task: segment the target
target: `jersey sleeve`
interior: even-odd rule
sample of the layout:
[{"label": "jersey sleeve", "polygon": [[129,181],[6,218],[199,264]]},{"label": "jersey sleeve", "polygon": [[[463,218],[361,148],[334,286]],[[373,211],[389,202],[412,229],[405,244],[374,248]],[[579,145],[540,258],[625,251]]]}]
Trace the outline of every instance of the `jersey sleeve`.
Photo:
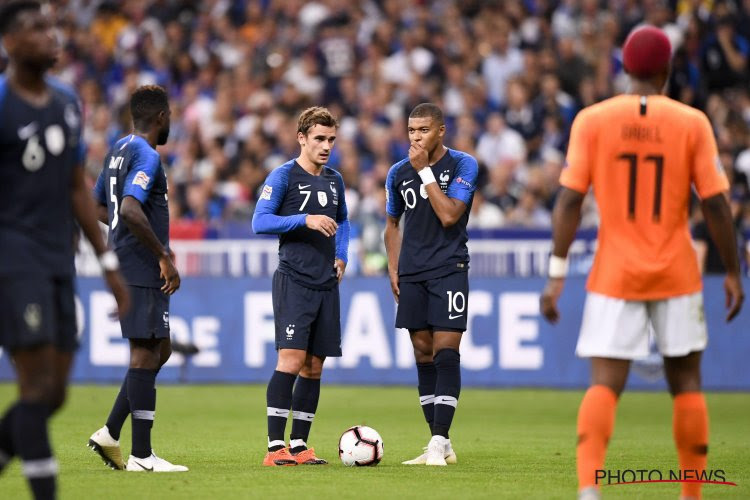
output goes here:
[{"label": "jersey sleeve", "polygon": [[705,115],[701,113],[698,124],[695,128],[695,141],[693,145],[693,161],[691,173],[691,180],[695,187],[700,198],[705,199],[729,189],[729,183],[719,158],[717,146],[710,123]]},{"label": "jersey sleeve", "polygon": [[101,205],[106,205],[105,179],[105,174],[106,168],[103,168],[98,177],[93,190],[93,195],[95,200]]},{"label": "jersey sleeve", "polygon": [[476,188],[476,184],[478,173],[478,163],[471,155],[465,155],[459,161],[454,172],[454,177],[446,191],[446,195],[451,198],[457,199],[467,205],[470,203]]},{"label": "jersey sleeve", "polygon": [[132,196],[140,202],[145,203],[153,186],[155,178],[161,165],[159,154],[153,150],[145,151],[141,150],[134,154],[133,163],[127,175],[123,188],[123,198],[127,196]]},{"label": "jersey sleeve", "polygon": [[405,204],[403,200],[399,195],[396,189],[396,174],[400,165],[401,164],[397,164],[392,166],[388,173],[385,184],[386,198],[386,211],[388,215],[395,218],[399,218],[403,213],[405,209]]},{"label": "jersey sleeve", "polygon": [[565,167],[562,171],[560,177],[560,185],[584,194],[588,191],[591,181],[591,166],[592,162],[591,151],[593,144],[593,137],[589,130],[591,121],[588,117],[587,113],[581,112],[574,120],[572,125]]},{"label": "jersey sleeve", "polygon": [[339,202],[336,219],[337,224],[348,220],[348,209],[346,203],[346,187],[342,178],[339,173],[337,180],[338,187],[337,188],[339,191]]},{"label": "jersey sleeve", "polygon": [[336,258],[343,260],[346,264],[348,261],[348,253],[350,234],[350,224],[348,218],[348,211],[345,196],[345,185],[342,177],[338,174],[338,178],[339,202],[336,220],[338,226],[335,237],[336,251]]},{"label": "jersey sleeve", "polygon": [[277,168],[269,174],[264,184],[253,215],[252,224],[253,231],[257,234],[282,234],[304,226],[307,214],[299,214],[288,216],[281,216],[277,215],[282,203],[288,187],[288,174],[284,168]]}]

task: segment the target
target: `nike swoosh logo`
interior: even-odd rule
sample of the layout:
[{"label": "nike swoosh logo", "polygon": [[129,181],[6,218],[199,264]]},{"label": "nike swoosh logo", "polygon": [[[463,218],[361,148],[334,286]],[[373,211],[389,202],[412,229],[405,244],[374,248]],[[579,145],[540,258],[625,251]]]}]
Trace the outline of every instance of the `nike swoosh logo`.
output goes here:
[{"label": "nike swoosh logo", "polygon": [[303,189],[310,187],[310,185],[303,185],[299,184],[298,187],[300,190]]},{"label": "nike swoosh logo", "polygon": [[135,463],[142,469],[146,471],[153,471],[153,467],[149,468],[144,467],[141,463],[137,462]]},{"label": "nike swoosh logo", "polygon": [[282,411],[276,411],[275,414],[278,415],[283,415],[286,413]]},{"label": "nike swoosh logo", "polygon": [[455,316],[451,314],[450,316],[449,314],[449,319],[455,319],[459,318],[463,316],[463,314],[455,315]]},{"label": "nike swoosh logo", "polygon": [[414,181],[413,178],[412,180],[406,181],[404,181],[402,185],[404,186]]},{"label": "nike swoosh logo", "polygon": [[18,127],[18,135],[21,140],[26,140],[32,136],[37,130],[38,126],[36,122],[32,122],[22,127]]}]

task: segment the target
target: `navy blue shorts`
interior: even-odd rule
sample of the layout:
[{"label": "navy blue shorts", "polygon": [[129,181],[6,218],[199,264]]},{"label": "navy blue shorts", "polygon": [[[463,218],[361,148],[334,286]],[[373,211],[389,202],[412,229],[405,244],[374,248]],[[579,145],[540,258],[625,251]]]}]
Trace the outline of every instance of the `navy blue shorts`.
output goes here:
[{"label": "navy blue shorts", "polygon": [[329,290],[310,289],[295,282],[286,274],[276,271],[273,277],[272,295],[275,324],[275,341],[276,349],[299,349],[320,357],[338,357],[342,355],[341,346],[340,305],[338,284]]},{"label": "navy blue shorts", "polygon": [[468,272],[457,272],[442,277],[419,282],[399,282],[399,300],[396,317],[396,327],[412,330],[453,331],[462,332],[466,330],[467,322]]},{"label": "navy blue shorts", "polygon": [[2,307],[0,314],[0,345],[12,352],[21,349],[29,349],[40,345],[49,344],[55,345],[60,351],[71,352],[78,348],[76,316],[74,297],[74,286],[72,278],[32,277],[20,276],[0,276],[0,303]]},{"label": "navy blue shorts", "polygon": [[170,337],[169,316],[170,296],[164,293],[158,288],[133,286],[128,286],[131,298],[131,309],[125,317],[120,319],[121,330],[123,338],[132,339],[161,339]]}]

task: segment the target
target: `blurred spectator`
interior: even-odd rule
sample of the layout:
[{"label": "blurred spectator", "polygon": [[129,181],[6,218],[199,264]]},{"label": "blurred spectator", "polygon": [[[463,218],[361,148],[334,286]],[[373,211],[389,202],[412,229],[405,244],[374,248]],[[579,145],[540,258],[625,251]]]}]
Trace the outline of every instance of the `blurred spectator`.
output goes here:
[{"label": "blurred spectator", "polygon": [[747,84],[748,60],[750,53],[750,42],[744,37],[735,32],[734,21],[730,16],[724,16],[716,20],[716,32],[708,35],[702,47],[701,60],[705,82],[709,92],[719,90],[736,85]]},{"label": "blurred spectator", "polygon": [[[342,172],[352,203],[353,234],[361,235],[365,272],[382,272],[381,226],[384,217],[382,185],[389,167],[407,155],[406,117],[413,106],[425,100],[440,103],[446,114],[446,145],[476,154],[486,178],[471,215],[479,226],[548,227],[572,119],[580,109],[624,91],[620,46],[631,29],[646,22],[664,28],[674,45],[673,73],[668,95],[705,111],[710,118],[731,182],[739,229],[746,229],[750,216],[746,193],[750,175],[750,0],[604,1],[597,0],[511,1],[325,0],[303,1],[211,0],[62,0],[52,3],[57,10],[63,51],[55,73],[80,91],[84,116],[84,137],[89,152],[85,167],[93,184],[108,146],[131,129],[127,99],[136,86],[155,82],[168,88],[173,112],[171,140],[160,151],[170,177],[170,207],[177,233],[190,236],[214,234],[227,219],[248,224],[261,183],[269,171],[297,154],[296,117],[308,105],[327,105],[342,123],[330,165]],[[581,225],[597,225],[596,206],[587,196]]]},{"label": "blurred spectator", "polygon": [[500,113],[494,112],[489,115],[486,122],[486,131],[480,136],[476,147],[477,159],[490,168],[494,167],[499,161],[506,159],[521,162],[525,160],[526,156],[526,146],[522,136],[516,131],[506,126],[504,119]]},{"label": "blurred spectator", "polygon": [[505,226],[505,216],[500,208],[496,205],[486,200],[482,191],[478,189],[475,193],[467,226],[470,229],[497,229]]}]

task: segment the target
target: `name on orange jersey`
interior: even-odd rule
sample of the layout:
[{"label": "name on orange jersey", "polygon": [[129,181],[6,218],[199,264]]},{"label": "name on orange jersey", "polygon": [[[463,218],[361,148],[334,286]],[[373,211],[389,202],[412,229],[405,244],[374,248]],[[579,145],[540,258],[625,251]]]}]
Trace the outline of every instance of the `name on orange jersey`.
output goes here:
[{"label": "name on orange jersey", "polygon": [[634,140],[636,141],[662,143],[663,142],[661,137],[659,127],[655,126],[629,125],[622,125],[621,138],[624,140]]}]

